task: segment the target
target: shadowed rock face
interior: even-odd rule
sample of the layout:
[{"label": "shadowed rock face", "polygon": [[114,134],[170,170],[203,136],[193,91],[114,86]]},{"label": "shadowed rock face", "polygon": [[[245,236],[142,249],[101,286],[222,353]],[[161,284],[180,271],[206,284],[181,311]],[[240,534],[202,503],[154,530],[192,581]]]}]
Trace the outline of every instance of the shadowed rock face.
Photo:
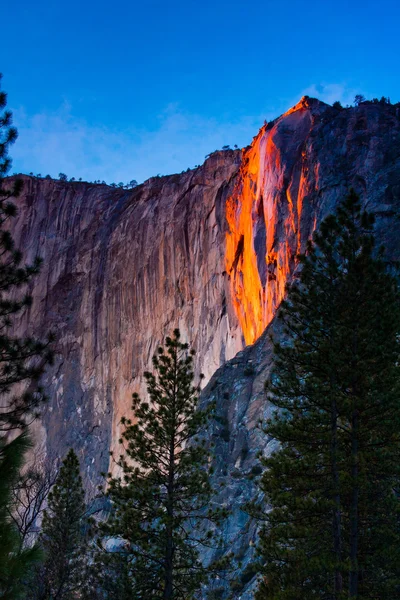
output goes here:
[{"label": "shadowed rock face", "polygon": [[[313,119],[313,124],[297,153],[302,164],[292,163],[284,145],[279,164],[283,164],[282,179],[292,186],[292,206],[298,199],[301,188],[306,191],[301,198],[301,214],[294,212],[296,228],[286,227],[288,216],[291,217],[291,203],[288,199],[288,189],[275,186],[270,192],[274,205],[273,225],[274,231],[272,246],[266,250],[278,253],[295,247],[304,248],[305,241],[322,219],[332,212],[352,185],[360,195],[364,206],[376,216],[375,229],[377,238],[384,246],[388,260],[400,260],[400,108],[365,105],[338,113],[329,107],[315,115],[311,104],[311,115],[303,114],[302,119]],[[256,482],[260,471],[257,456],[260,451],[267,456],[276,446],[276,442],[266,437],[257,426],[258,421],[270,418],[273,408],[265,399],[264,386],[272,365],[272,338],[283,339],[278,320],[273,318],[269,326],[254,344],[247,347],[217,371],[202,393],[203,405],[216,401],[218,420],[207,434],[215,445],[215,489],[221,489],[218,500],[232,509],[231,515],[224,524],[223,531],[227,543],[243,562],[243,571],[251,558],[253,546],[256,542],[257,528],[255,522],[250,522],[240,507],[257,494]],[[240,173],[233,197],[240,209],[238,186],[247,185],[239,180],[246,177],[253,181],[270,177],[271,163],[267,158],[264,171],[257,169],[254,177],[247,171]],[[256,582],[245,577],[237,597],[250,600]],[[250,307],[250,322],[264,297],[260,294],[247,297]],[[290,257],[287,281],[296,267],[296,260]],[[261,217],[259,211],[253,210],[253,232]],[[268,132],[263,128],[248,154]],[[276,279],[272,279],[272,294],[277,294]],[[278,130],[286,124],[283,119],[274,126]],[[245,253],[246,233],[241,245],[241,252]],[[297,178],[300,183],[296,191],[293,183]],[[279,134],[272,131],[272,135],[280,142]],[[257,201],[257,192],[253,192],[252,200]],[[247,235],[250,241],[252,229],[248,228]],[[248,184],[249,189],[255,190],[254,184]],[[235,280],[231,277],[231,286],[235,286]],[[293,139],[288,147],[293,150]]]},{"label": "shadowed rock face", "polygon": [[196,369],[206,374],[206,382],[221,365],[203,393],[203,402],[216,398],[222,423],[215,424],[217,475],[227,483],[222,499],[237,507],[225,530],[243,550],[253,534],[237,535],[245,520],[238,508],[242,499],[251,493],[251,482],[244,475],[253,468],[257,449],[269,450],[254,424],[268,411],[262,391],[271,360],[268,338],[262,334],[275,312],[296,265],[296,255],[323,217],[332,211],[351,185],[360,193],[363,203],[377,215],[376,229],[391,258],[400,257],[400,237],[397,232],[400,203],[400,107],[366,104],[346,110],[336,110],[316,100],[303,98],[300,103],[274,122],[263,127],[247,150],[214,153],[200,168],[183,174],[151,179],[134,190],[127,191],[96,185],[25,178],[24,192],[17,202],[20,213],[12,225],[16,242],[28,260],[39,254],[44,260],[42,272],[32,285],[33,305],[20,324],[20,333],[34,328],[39,335],[52,327],[58,337],[56,365],[47,372],[45,382],[50,398],[37,434],[49,454],[63,454],[69,446],[75,446],[85,467],[86,484],[89,488],[101,481],[99,473],[108,469],[108,450],[118,441],[118,419],[129,411],[132,391],[143,391],[142,371],[150,367],[152,353],[165,336],[176,326],[197,351]]}]

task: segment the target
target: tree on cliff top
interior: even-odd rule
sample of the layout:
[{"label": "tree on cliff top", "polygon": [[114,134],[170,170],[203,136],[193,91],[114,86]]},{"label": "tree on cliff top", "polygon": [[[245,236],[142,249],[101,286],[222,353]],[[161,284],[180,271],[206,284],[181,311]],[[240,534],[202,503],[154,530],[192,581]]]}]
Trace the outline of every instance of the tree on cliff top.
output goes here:
[{"label": "tree on cliff top", "polygon": [[355,95],[354,102],[355,106],[359,106],[361,104],[366,101],[366,97],[360,94],[356,94],[358,95]]},{"label": "tree on cliff top", "polygon": [[268,399],[279,409],[265,427],[266,433],[280,442],[280,448],[262,462],[266,468],[260,484],[271,510],[264,514],[259,547],[261,570],[257,599],[304,600],[313,598],[335,600],[348,598],[388,600],[400,596],[400,387],[400,299],[397,282],[387,271],[382,255],[374,250],[373,217],[361,210],[357,196],[352,192],[335,213],[326,219],[301,258],[302,268],[299,282],[291,287],[279,314],[288,343],[274,345],[275,365],[267,387]]},{"label": "tree on cliff top", "polygon": [[[222,511],[213,508],[210,502],[213,492],[210,482],[209,454],[204,441],[198,440],[198,434],[204,431],[213,409],[197,410],[199,388],[193,385],[193,352],[188,352],[188,346],[180,341],[179,331],[175,329],[173,337],[166,339],[166,349],[160,348],[153,360],[155,374],[145,372],[149,402],[141,402],[137,394],[133,396],[134,423],[123,418],[125,429],[120,442],[126,444],[126,455],[120,457],[118,463],[124,473],[122,478],[110,477],[108,495],[113,505],[109,521],[103,527],[104,534],[120,539],[124,549],[119,554],[122,572],[130,579],[131,598],[187,599],[200,589],[203,582],[207,581],[210,571],[203,567],[199,557],[199,547],[216,545],[214,537],[215,524],[222,515]],[[111,560],[116,561],[115,552]]]}]

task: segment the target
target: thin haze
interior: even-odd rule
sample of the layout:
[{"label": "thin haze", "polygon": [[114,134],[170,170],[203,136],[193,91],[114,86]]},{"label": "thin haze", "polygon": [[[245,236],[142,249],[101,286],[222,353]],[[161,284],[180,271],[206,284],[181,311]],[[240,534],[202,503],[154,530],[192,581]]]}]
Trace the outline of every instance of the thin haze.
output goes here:
[{"label": "thin haze", "polygon": [[93,1],[61,3],[54,0],[22,1],[8,5],[7,27],[2,30],[3,81],[19,132],[19,140],[13,148],[13,171],[56,175],[60,172],[87,180],[99,179],[111,182],[143,180],[153,175],[179,172],[202,162],[206,154],[226,144],[243,146],[248,144],[266,118],[277,116],[296,102],[305,92],[328,102],[350,103],[357,92],[372,97],[388,96],[394,101],[400,101],[399,55],[397,41],[400,10],[397,0],[382,0],[379,4],[370,0],[268,1],[255,0],[251,3],[235,0],[173,1]]}]

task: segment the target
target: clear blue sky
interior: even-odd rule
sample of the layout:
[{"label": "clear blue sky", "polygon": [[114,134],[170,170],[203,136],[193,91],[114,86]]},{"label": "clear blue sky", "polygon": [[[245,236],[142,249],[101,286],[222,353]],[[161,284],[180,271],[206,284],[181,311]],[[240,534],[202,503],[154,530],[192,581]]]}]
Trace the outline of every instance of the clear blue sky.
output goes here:
[{"label": "clear blue sky", "polygon": [[396,0],[302,0],[270,1],[204,0],[200,2],[176,0],[84,1],[20,0],[7,5],[7,25],[2,27],[2,55],[3,87],[8,93],[20,136],[12,151],[14,162],[13,171],[49,173],[54,176],[63,171],[71,176],[112,181],[142,180],[154,174],[177,172],[202,162],[205,154],[225,144],[248,145],[265,118],[278,115],[296,102],[302,94],[309,93],[329,102],[338,99],[348,103],[358,91],[369,97],[386,95],[394,101],[400,101],[399,40],[400,3]]}]

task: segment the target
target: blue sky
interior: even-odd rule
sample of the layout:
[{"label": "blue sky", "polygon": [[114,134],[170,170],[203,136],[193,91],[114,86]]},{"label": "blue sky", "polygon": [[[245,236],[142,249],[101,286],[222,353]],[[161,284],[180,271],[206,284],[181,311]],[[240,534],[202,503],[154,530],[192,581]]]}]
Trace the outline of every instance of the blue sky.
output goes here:
[{"label": "blue sky", "polygon": [[219,0],[198,2],[177,0],[85,1],[20,0],[7,6],[7,27],[2,27],[2,60],[3,82],[19,133],[19,139],[12,150],[13,171],[58,174],[61,170],[71,176],[112,181],[144,180],[152,175],[179,172],[202,162],[206,154],[225,144],[248,145],[265,118],[277,116],[299,100],[305,92],[331,103],[337,99],[349,104],[356,93],[400,100],[398,27],[400,12],[399,0],[338,0],[236,1]]}]

